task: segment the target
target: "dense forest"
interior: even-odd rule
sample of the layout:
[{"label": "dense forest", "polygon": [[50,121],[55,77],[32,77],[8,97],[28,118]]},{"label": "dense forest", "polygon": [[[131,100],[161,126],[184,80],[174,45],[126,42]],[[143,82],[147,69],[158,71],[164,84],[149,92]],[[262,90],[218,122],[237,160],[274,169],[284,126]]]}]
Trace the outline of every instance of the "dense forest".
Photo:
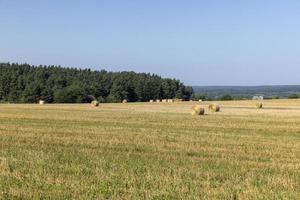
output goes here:
[{"label": "dense forest", "polygon": [[104,70],[96,71],[89,69],[65,68],[58,66],[33,66],[26,64],[0,63],[0,102],[33,103],[43,100],[49,103],[84,103],[96,99],[102,102],[120,102],[125,99],[131,102],[142,101],[148,101],[151,99],[165,99],[178,98],[188,100],[193,94],[193,89],[186,86],[178,80],[165,78],[152,74],[129,72],[109,72]]}]

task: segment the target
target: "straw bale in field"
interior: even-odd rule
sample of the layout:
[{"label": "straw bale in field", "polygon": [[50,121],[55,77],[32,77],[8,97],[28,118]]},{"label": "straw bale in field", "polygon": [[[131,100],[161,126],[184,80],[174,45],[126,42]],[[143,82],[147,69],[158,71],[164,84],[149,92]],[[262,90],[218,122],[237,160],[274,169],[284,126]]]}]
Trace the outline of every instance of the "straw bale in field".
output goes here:
[{"label": "straw bale in field", "polygon": [[174,99],[174,102],[182,102],[184,100],[182,99]]},{"label": "straw bale in field", "polygon": [[256,103],[256,107],[259,109],[262,109],[263,108],[263,104],[261,102],[257,102],[259,103]]},{"label": "straw bale in field", "polygon": [[195,105],[192,107],[192,111],[191,114],[194,115],[204,115],[205,113],[205,109],[199,105]]},{"label": "straw bale in field", "polygon": [[99,105],[99,101],[95,100],[91,102],[91,105],[95,107],[98,107]]},{"label": "straw bale in field", "polygon": [[125,98],[122,102],[123,103],[127,103],[128,102]]},{"label": "straw bale in field", "polygon": [[175,101],[172,99],[168,99],[167,102],[172,103]]},{"label": "straw bale in field", "polygon": [[155,101],[151,99],[149,102],[152,103]]},{"label": "straw bale in field", "polygon": [[39,100],[39,104],[41,105],[45,104],[45,101],[41,100]]},{"label": "straw bale in field", "polygon": [[220,105],[216,104],[210,104],[208,108],[211,112],[219,112],[220,110]]},{"label": "straw bale in field", "polygon": [[162,102],[165,103],[167,102],[167,99],[163,99]]}]

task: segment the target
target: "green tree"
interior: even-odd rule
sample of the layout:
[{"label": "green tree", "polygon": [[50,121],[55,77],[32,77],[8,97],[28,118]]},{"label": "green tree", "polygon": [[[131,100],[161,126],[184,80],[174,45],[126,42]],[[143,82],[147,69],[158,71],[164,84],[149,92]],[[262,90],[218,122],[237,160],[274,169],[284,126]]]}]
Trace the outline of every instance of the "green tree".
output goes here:
[{"label": "green tree", "polygon": [[87,100],[87,95],[85,94],[83,89],[76,85],[72,85],[65,88],[61,89],[55,91],[54,96],[54,102],[59,103],[85,103]]},{"label": "green tree", "polygon": [[139,101],[149,101],[150,99],[173,98],[190,99],[193,93],[193,89],[186,86],[178,80],[162,78],[158,75],[152,74],[129,72],[108,72],[104,70],[99,71],[95,71],[88,69],[64,68],[59,66],[32,66],[27,64],[7,63],[0,63],[0,102],[8,101],[15,102],[34,103],[43,100],[49,103],[55,102],[64,103],[89,102],[88,95],[91,95],[102,102],[119,102],[124,99],[132,102]]},{"label": "green tree", "polygon": [[300,96],[298,94],[294,93],[292,94],[291,94],[287,97],[290,99],[298,99]]},{"label": "green tree", "polygon": [[219,100],[226,101],[233,100],[233,97],[229,94],[224,94],[226,95],[222,95],[222,96],[218,98]]}]

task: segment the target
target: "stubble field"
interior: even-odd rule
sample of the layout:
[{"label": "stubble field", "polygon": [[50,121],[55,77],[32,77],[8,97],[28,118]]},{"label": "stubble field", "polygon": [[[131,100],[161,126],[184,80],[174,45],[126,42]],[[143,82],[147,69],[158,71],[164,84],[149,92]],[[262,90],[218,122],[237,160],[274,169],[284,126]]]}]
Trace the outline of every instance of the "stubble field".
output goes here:
[{"label": "stubble field", "polygon": [[[273,100],[264,101],[264,109],[255,109],[255,101],[239,101],[219,102],[222,107],[220,113],[210,113],[206,110],[206,116],[194,116],[190,115],[191,107],[198,102],[167,103],[151,103],[102,104],[96,109],[87,104],[31,105],[0,104],[0,199],[300,199],[300,100]],[[202,104],[207,108],[207,103]]]}]

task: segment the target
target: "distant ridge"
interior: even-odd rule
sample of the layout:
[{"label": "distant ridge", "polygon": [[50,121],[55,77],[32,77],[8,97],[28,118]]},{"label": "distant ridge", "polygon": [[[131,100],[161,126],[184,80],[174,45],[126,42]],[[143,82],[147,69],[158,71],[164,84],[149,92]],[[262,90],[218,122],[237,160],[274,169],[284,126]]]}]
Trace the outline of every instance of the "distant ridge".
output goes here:
[{"label": "distant ridge", "polygon": [[235,97],[239,96],[240,97],[250,98],[253,96],[258,95],[262,95],[266,97],[274,97],[285,98],[292,94],[300,94],[300,85],[269,85],[271,86],[265,85],[261,85],[263,86],[193,86],[193,89],[196,94],[204,94],[212,98],[214,98],[227,94],[229,94]]}]

